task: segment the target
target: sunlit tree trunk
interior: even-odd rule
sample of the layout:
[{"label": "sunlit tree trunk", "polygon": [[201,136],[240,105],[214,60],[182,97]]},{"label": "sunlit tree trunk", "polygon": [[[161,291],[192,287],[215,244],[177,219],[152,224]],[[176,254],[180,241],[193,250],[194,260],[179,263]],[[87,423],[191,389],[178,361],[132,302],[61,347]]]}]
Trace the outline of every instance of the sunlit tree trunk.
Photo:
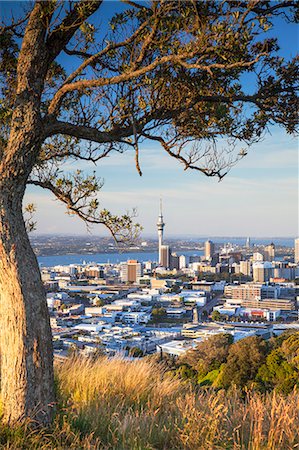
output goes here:
[{"label": "sunlit tree trunk", "polygon": [[30,87],[30,74],[35,67],[26,68],[27,62],[24,57],[21,69],[29,71],[28,76],[20,77],[8,141],[0,165],[0,328],[1,378],[1,397],[4,423],[13,424],[28,418],[43,426],[51,423],[55,404],[54,387],[52,339],[45,292],[43,286],[37,261],[30,244],[27,234],[22,212],[22,205],[26,184],[38,157],[43,139],[43,131],[39,109],[40,97],[36,94],[42,83],[39,79]]},{"label": "sunlit tree trunk", "polygon": [[53,358],[51,333],[45,293],[41,279],[37,261],[30,244],[26,231],[22,214],[22,189],[15,189],[17,195],[0,184],[0,313],[1,384],[1,397],[4,422],[11,424],[21,421],[25,418],[30,418],[39,423],[45,425],[50,423],[53,415],[54,407]]}]

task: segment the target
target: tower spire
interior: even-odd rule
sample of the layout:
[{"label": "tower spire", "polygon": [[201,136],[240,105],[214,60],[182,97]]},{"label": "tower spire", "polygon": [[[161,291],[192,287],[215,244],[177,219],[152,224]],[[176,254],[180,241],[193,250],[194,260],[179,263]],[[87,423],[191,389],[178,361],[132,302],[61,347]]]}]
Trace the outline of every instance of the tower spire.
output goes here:
[{"label": "tower spire", "polygon": [[157,223],[158,234],[159,244],[159,265],[161,262],[161,248],[163,244],[163,232],[165,224],[163,220],[162,209],[162,200],[160,197],[160,210]]}]

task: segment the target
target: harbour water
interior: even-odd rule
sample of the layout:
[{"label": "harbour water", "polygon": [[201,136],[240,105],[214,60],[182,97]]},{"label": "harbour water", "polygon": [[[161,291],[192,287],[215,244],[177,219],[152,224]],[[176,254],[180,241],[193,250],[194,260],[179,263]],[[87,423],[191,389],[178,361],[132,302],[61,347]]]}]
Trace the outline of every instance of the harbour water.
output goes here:
[{"label": "harbour water", "polygon": [[[115,264],[126,261],[129,259],[135,259],[142,262],[147,261],[157,261],[158,257],[158,252],[124,252],[122,253],[118,252],[116,253],[74,254],[61,255],[45,256],[39,256],[38,261],[41,267],[51,267],[57,265],[81,264],[86,263],[110,263]],[[181,252],[177,252],[178,256],[179,255],[183,254],[187,256],[194,255],[203,255],[203,251],[192,250],[192,251]]]},{"label": "harbour water", "polygon": [[[132,259],[136,259],[139,261],[157,261],[158,257],[158,252],[153,251],[149,252],[143,251],[133,251],[131,252],[107,252],[91,254],[92,253],[78,254],[52,255],[53,256],[39,256],[38,261],[41,267],[49,267],[57,265],[63,265],[89,263],[110,263],[114,264]],[[294,247],[294,238],[251,238],[251,245],[266,245],[272,242],[279,246]],[[241,238],[223,237],[211,238],[215,244],[224,243],[230,243],[233,245],[245,245],[245,239]],[[196,255],[203,255],[205,252],[198,250],[191,250],[183,251],[177,251],[177,255],[183,255],[187,256]],[[199,239],[200,243],[205,239]]]}]

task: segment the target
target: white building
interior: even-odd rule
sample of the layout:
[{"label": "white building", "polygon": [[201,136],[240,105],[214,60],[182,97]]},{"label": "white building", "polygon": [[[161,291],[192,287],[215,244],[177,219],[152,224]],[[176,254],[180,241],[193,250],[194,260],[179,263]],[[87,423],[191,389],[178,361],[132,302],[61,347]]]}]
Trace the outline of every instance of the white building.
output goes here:
[{"label": "white building", "polygon": [[122,313],[122,320],[124,323],[131,324],[139,324],[143,323],[144,324],[149,322],[151,318],[151,314],[144,312],[124,312],[126,313]]},{"label": "white building", "polygon": [[258,252],[254,252],[253,255],[252,259],[254,263],[255,262],[262,262],[264,259],[264,257],[262,253]]},{"label": "white building", "polygon": [[184,255],[180,255],[179,258],[179,269],[183,269],[186,268],[187,265],[186,258]]},{"label": "white building", "polygon": [[268,262],[257,262],[253,264],[253,281],[255,282],[259,282],[263,283],[269,281],[270,279],[273,275],[273,267],[272,263]]},{"label": "white building", "polygon": [[98,322],[100,323],[92,324],[82,323],[74,326],[74,330],[75,329],[79,331],[83,331],[93,333],[97,333],[103,329],[103,324],[102,322]]},{"label": "white building", "polygon": [[298,238],[296,239],[295,240],[295,254],[294,261],[297,265],[299,262],[299,238]]}]

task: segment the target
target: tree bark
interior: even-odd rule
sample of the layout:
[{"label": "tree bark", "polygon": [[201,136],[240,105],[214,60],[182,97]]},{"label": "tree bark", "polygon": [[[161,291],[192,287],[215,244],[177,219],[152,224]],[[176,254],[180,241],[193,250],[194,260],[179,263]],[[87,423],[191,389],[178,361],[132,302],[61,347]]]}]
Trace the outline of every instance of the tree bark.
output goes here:
[{"label": "tree bark", "polygon": [[22,203],[28,178],[36,162],[44,138],[40,107],[41,98],[47,66],[47,55],[44,42],[46,33],[44,19],[49,2],[36,2],[30,16],[18,60],[18,66],[16,95],[10,127],[10,136],[0,163],[0,343],[1,397],[4,422],[10,425],[30,419],[39,425],[48,425],[52,419],[55,405],[52,338],[45,292],[43,286],[37,261],[30,244],[25,227],[22,212]]},{"label": "tree bark", "polygon": [[22,195],[14,195],[0,185],[0,310],[0,338],[1,360],[1,396],[4,422],[10,424],[19,423],[28,417],[40,425],[48,425],[52,419],[55,405],[52,339],[46,297],[40,275],[39,267],[28,238],[22,214]]}]

